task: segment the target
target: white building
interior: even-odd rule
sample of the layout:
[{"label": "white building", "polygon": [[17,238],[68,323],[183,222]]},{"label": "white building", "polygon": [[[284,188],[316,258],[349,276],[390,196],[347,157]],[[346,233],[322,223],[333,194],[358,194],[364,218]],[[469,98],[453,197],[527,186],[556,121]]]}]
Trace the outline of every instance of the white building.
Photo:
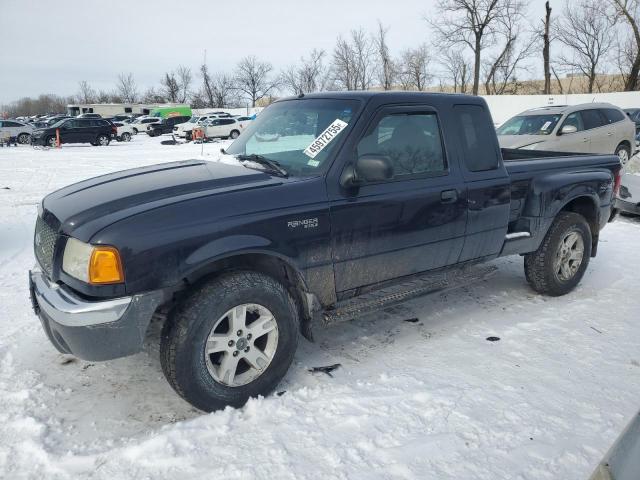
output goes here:
[{"label": "white building", "polygon": [[167,104],[163,103],[149,104],[132,104],[110,103],[103,103],[101,104],[73,104],[67,105],[67,114],[71,116],[76,116],[85,113],[97,113],[104,117],[109,117],[120,114],[142,114],[147,115],[153,110],[157,108],[172,107],[189,107],[189,104]]}]

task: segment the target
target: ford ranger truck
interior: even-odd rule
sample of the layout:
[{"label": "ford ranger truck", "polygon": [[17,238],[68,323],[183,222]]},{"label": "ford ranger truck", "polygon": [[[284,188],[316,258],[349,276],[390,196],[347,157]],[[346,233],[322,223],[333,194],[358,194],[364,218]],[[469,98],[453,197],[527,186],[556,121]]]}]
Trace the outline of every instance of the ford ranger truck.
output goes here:
[{"label": "ford ranger truck", "polygon": [[216,161],[192,160],[171,162],[108,174],[71,185],[46,196],[40,205],[33,242],[38,266],[29,274],[32,304],[51,343],[60,351],[91,361],[108,360],[140,352],[152,316],[163,320],[160,350],[163,373],[176,392],[197,408],[207,411],[244,404],[250,397],[271,393],[292,363],[300,332],[311,340],[313,328],[419,294],[432,292],[471,279],[481,263],[506,255],[523,255],[524,273],[532,289],[544,295],[562,296],[575,288],[598,249],[600,232],[610,218],[613,195],[619,187],[621,165],[617,156],[500,150],[488,107],[483,99],[471,96],[404,92],[344,92],[311,94],[279,100],[264,110]]}]

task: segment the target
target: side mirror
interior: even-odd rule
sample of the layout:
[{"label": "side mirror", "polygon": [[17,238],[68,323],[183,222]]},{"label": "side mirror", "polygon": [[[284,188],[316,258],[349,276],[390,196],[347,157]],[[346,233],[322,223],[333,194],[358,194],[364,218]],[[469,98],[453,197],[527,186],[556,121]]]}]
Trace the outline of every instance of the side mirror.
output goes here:
[{"label": "side mirror", "polygon": [[340,182],[344,188],[351,188],[356,187],[365,182],[379,182],[391,179],[393,176],[393,167],[389,157],[381,156],[374,154],[368,154],[359,157],[356,162],[355,166],[349,165],[343,172]]},{"label": "side mirror", "polygon": [[563,134],[568,134],[575,133],[578,131],[576,126],[572,125],[566,125],[564,126],[563,126],[560,133]]}]

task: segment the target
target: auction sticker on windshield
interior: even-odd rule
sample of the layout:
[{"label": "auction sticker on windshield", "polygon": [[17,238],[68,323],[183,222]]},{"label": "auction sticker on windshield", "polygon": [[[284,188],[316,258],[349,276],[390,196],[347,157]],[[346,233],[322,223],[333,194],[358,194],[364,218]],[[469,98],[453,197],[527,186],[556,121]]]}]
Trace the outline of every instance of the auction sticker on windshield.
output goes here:
[{"label": "auction sticker on windshield", "polygon": [[305,155],[313,159],[330,143],[335,139],[338,134],[348,126],[348,124],[341,120],[337,119],[327,127],[304,151]]}]

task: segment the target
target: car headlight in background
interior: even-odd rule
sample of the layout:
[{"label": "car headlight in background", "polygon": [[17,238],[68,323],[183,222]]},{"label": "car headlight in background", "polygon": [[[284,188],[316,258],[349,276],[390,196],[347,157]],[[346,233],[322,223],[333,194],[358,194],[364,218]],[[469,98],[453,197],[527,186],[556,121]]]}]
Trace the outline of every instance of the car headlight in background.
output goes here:
[{"label": "car headlight in background", "polygon": [[104,284],[122,283],[125,280],[119,253],[117,249],[109,246],[91,245],[80,241],[74,238],[68,238],[63,256],[63,262],[62,269],[69,275],[84,282],[97,285]]}]

